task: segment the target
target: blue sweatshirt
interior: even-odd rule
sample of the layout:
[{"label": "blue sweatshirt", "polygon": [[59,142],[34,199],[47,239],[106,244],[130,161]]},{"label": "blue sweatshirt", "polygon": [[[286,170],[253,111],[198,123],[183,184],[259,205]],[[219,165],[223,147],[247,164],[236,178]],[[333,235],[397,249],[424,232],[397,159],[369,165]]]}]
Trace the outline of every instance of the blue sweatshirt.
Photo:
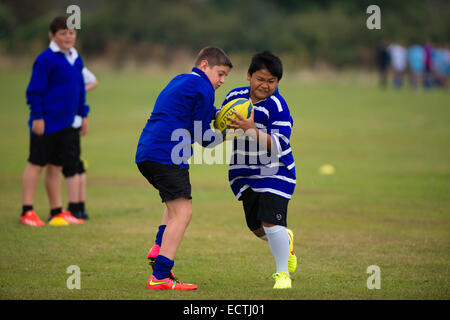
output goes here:
[{"label": "blue sweatshirt", "polygon": [[80,56],[77,57],[72,65],[62,52],[52,50],[52,48],[48,48],[39,55],[36,59],[33,66],[32,75],[28,86],[26,92],[27,103],[30,107],[30,116],[29,121],[30,131],[30,135],[35,135],[31,130],[33,120],[40,119],[44,119],[45,125],[45,135],[53,133],[71,126],[77,114],[83,117],[87,117],[89,109],[85,102],[85,89],[84,80],[82,75],[83,63]]},{"label": "blue sweatshirt", "polygon": [[214,106],[215,92],[209,79],[204,72],[197,68],[193,68],[191,74],[182,74],[175,77],[161,92],[157,98],[151,115],[142,132],[138,143],[135,162],[152,161],[171,165],[176,164],[184,168],[188,168],[188,160],[192,154],[192,144],[195,140],[205,146],[201,141],[202,137],[198,134],[194,135],[194,124],[197,133],[201,130],[202,134],[210,128],[210,123],[215,117],[216,110]]}]

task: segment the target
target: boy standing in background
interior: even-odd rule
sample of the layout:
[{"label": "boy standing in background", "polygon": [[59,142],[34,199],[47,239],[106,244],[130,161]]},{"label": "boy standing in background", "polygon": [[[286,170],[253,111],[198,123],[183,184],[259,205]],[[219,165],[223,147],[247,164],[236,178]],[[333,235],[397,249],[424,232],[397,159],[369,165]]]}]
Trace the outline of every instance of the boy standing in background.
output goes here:
[{"label": "boy standing in background", "polygon": [[22,208],[21,223],[30,226],[41,226],[45,225],[33,209],[34,196],[42,170],[45,168],[45,184],[50,206],[49,224],[56,226],[72,224],[82,224],[83,220],[73,217],[70,212],[62,209],[61,188],[61,172],[63,166],[71,165],[78,159],[70,156],[70,147],[73,136],[72,124],[77,113],[82,117],[81,134],[86,134],[88,126],[88,117],[89,107],[85,102],[85,86],[82,74],[83,62],[77,51],[73,48],[76,38],[76,30],[67,28],[67,17],[61,16],[53,19],[50,25],[50,46],[38,56],[34,63],[32,74],[26,93],[28,103],[30,107],[30,117],[29,121],[30,133],[30,146],[28,162],[24,172],[22,183]]},{"label": "boy standing in background", "polygon": [[[62,172],[66,179],[68,197],[68,211],[77,218],[85,220],[89,219],[88,213],[85,206],[86,194],[86,166],[84,162],[81,158],[81,133],[82,117],[77,114],[72,125],[72,130],[74,131],[71,151],[71,155],[77,158],[77,162],[71,163],[75,166],[64,166]],[[85,92],[95,89],[98,85],[98,82],[94,74],[88,69],[85,66],[82,71],[85,84]]]}]

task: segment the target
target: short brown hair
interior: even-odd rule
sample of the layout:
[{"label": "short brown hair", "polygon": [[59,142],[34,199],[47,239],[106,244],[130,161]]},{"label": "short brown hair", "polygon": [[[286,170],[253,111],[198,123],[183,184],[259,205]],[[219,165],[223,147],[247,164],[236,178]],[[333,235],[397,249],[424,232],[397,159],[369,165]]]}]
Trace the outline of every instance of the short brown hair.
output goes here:
[{"label": "short brown hair", "polygon": [[57,16],[59,17],[55,17],[50,24],[49,29],[50,31],[53,35],[57,33],[58,30],[61,30],[68,29],[67,22],[68,17],[64,16]]},{"label": "short brown hair", "polygon": [[227,66],[230,68],[234,67],[233,66],[230,60],[222,49],[215,47],[204,47],[199,53],[195,61],[195,66],[199,66],[202,60],[207,60],[209,64],[210,67],[219,66]]}]

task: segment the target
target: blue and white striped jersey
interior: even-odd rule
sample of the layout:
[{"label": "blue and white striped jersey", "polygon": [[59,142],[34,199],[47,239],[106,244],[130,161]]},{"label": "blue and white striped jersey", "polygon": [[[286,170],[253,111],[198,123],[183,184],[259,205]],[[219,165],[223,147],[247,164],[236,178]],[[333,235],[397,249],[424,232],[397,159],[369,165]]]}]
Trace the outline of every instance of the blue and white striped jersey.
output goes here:
[{"label": "blue and white striped jersey", "polygon": [[[268,192],[285,198],[290,199],[294,191],[296,183],[295,163],[289,141],[293,124],[293,120],[286,102],[280,94],[277,88],[273,95],[254,104],[254,119],[255,125],[258,129],[271,135],[272,139],[272,150],[268,151],[253,141],[247,136],[240,136],[233,141],[233,149],[229,169],[229,181],[233,192],[238,200],[239,200],[243,191],[250,187],[256,192]],[[226,97],[222,105],[224,105],[230,101],[239,98],[244,98],[249,99],[249,87],[242,87],[231,90]]]}]

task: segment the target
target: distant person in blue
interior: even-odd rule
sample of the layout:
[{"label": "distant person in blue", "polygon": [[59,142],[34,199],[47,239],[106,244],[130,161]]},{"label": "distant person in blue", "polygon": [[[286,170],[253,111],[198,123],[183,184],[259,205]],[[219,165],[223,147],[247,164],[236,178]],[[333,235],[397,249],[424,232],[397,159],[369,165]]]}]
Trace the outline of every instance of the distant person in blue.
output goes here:
[{"label": "distant person in blue", "polygon": [[436,47],[432,49],[431,60],[431,68],[434,80],[433,86],[434,85],[440,88],[445,88],[446,86],[448,66],[448,53],[445,48],[440,46],[436,46]]},{"label": "distant person in blue", "polygon": [[26,91],[27,102],[30,107],[29,125],[30,129],[30,145],[28,163],[24,172],[22,184],[22,215],[20,221],[24,224],[30,226],[41,226],[45,225],[33,209],[34,196],[41,173],[45,167],[45,185],[50,205],[49,224],[55,226],[84,223],[83,221],[74,217],[67,211],[62,209],[61,190],[61,175],[62,167],[77,161],[76,157],[72,157],[69,149],[72,139],[72,124],[77,113],[82,117],[81,134],[87,133],[89,107],[85,101],[85,86],[82,74],[83,62],[78,53],[74,48],[76,37],[76,30],[67,28],[67,17],[55,17],[50,25],[50,35],[51,41],[49,47],[38,56],[34,62],[31,78]]},{"label": "distant person in blue", "polygon": [[450,75],[450,47],[447,43],[447,45],[444,49],[444,54],[445,72],[445,88],[447,88],[448,84],[448,78]]},{"label": "distant person in blue", "polygon": [[[213,47],[206,47],[201,50],[195,61],[195,66],[190,74],[182,74],[177,76],[162,90],[157,99],[150,117],[142,132],[138,143],[135,161],[141,174],[158,190],[162,201],[166,207],[164,211],[162,221],[157,233],[156,240],[147,257],[150,261],[153,268],[153,273],[148,281],[147,286],[149,290],[193,290],[198,289],[196,285],[179,282],[174,276],[172,271],[175,255],[192,215],[192,202],[188,160],[192,152],[191,145],[194,141],[194,122],[201,123],[202,133],[210,128],[210,123],[215,117],[217,111],[214,106],[215,92],[224,82],[232,67],[232,63],[221,49]],[[187,133],[188,137],[187,142],[177,140],[177,132]],[[180,143],[185,143],[185,148],[178,149]]]},{"label": "distant person in blue", "polygon": [[410,69],[411,74],[410,75],[410,83],[413,90],[419,89],[422,83],[425,70],[425,49],[420,45],[416,44],[411,46],[408,50],[408,62]]},{"label": "distant person in blue", "polygon": [[[293,124],[293,120],[286,102],[278,90],[278,86],[283,74],[282,61],[269,50],[253,55],[248,71],[247,76],[250,86],[233,89],[227,95],[222,105],[238,98],[250,99],[254,107],[250,117],[246,119],[236,113],[237,119],[232,121],[231,128],[244,130],[245,134],[234,140],[232,156],[229,168],[229,183],[236,198],[242,202],[248,228],[259,238],[268,242],[271,251],[276,264],[276,272],[272,276],[275,281],[274,289],[291,289],[291,280],[290,276],[297,268],[297,258],[294,253],[294,239],[293,232],[286,228],[288,204],[294,191],[296,184],[295,162],[290,144],[290,140]],[[269,153],[271,157],[262,157]]]}]

